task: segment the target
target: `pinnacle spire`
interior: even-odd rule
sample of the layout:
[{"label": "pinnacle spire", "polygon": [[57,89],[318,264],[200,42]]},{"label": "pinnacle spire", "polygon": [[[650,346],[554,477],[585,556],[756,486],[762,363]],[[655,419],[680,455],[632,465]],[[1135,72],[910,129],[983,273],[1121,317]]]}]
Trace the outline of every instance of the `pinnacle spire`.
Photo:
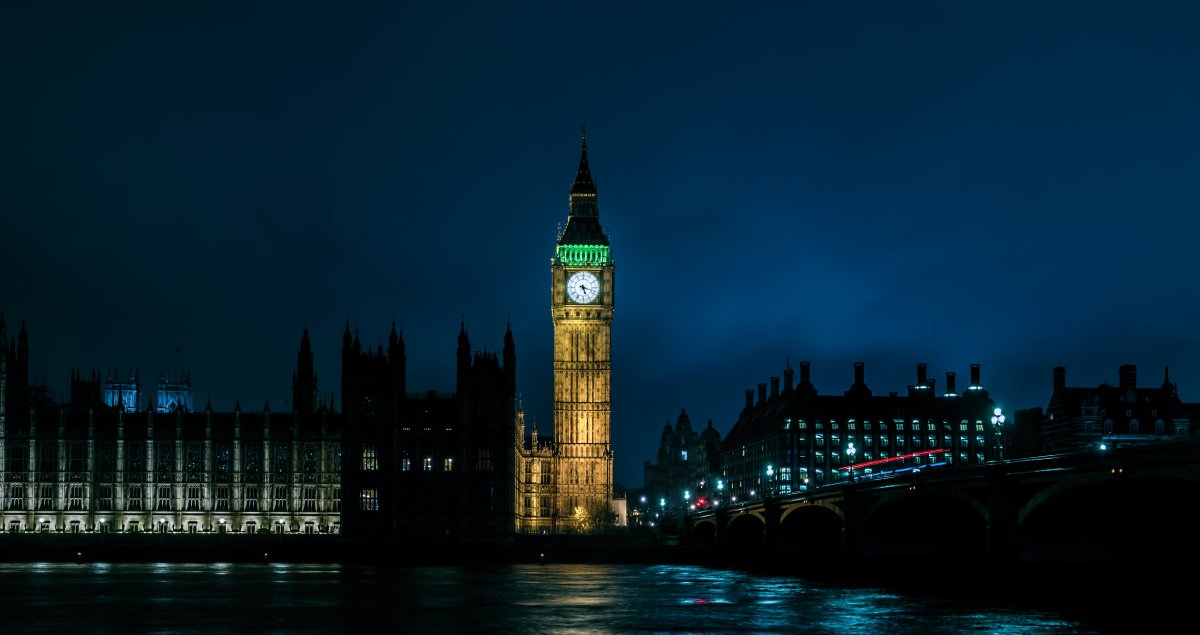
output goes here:
[{"label": "pinnacle spire", "polygon": [[581,135],[581,156],[575,181],[571,189],[571,194],[587,194],[596,195],[596,190],[595,185],[592,179],[588,163],[586,141],[586,128],[584,128]]}]

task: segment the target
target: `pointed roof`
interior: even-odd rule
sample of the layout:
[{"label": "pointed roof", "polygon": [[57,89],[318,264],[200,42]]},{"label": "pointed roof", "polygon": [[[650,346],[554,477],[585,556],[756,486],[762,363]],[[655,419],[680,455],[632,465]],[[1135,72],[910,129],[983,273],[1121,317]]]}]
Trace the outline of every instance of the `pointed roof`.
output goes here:
[{"label": "pointed roof", "polygon": [[582,138],[581,156],[576,178],[571,188],[569,198],[569,212],[567,224],[558,241],[558,245],[609,245],[609,239],[599,224],[597,194],[595,184],[592,178],[588,164],[585,132]]},{"label": "pointed roof", "polygon": [[596,189],[590,173],[587,156],[586,137],[586,129],[582,133],[582,142],[581,156],[575,181],[571,189],[571,194],[587,194],[596,195]]}]

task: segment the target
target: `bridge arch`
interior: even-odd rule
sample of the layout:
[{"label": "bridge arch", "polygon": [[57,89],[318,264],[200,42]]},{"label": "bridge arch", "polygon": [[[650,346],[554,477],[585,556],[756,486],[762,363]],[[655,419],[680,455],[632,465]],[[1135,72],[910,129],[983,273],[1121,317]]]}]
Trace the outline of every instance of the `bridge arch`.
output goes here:
[{"label": "bridge arch", "polygon": [[1184,536],[1163,533],[1163,528],[1192,526],[1193,511],[1189,501],[1194,500],[1198,481],[1189,475],[1164,473],[1127,474],[1113,467],[1114,471],[1083,474],[1060,481],[1033,496],[1022,506],[1017,517],[1017,558],[1029,562],[1115,561],[1200,562],[1200,547]]},{"label": "bridge arch", "polygon": [[764,520],[761,516],[752,513],[736,514],[730,519],[727,527],[724,541],[726,545],[737,548],[760,547],[764,545],[764,541],[766,525]]},{"label": "bridge arch", "polygon": [[982,555],[987,549],[988,509],[981,503],[971,498],[946,492],[908,491],[883,496],[864,514],[861,545],[864,556],[887,558],[926,558],[945,559]]},{"label": "bridge arch", "polygon": [[783,550],[813,554],[834,554],[841,551],[844,526],[844,515],[841,509],[831,504],[803,504],[786,509],[781,517],[775,545]]},{"label": "bridge arch", "polygon": [[716,519],[706,519],[696,523],[691,529],[689,540],[689,544],[696,547],[710,547],[716,544],[717,528]]}]

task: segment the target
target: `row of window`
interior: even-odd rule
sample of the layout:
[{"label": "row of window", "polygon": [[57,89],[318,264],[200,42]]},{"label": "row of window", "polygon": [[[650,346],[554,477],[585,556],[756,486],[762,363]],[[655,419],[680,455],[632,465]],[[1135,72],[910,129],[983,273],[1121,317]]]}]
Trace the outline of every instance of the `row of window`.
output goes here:
[{"label": "row of window", "polygon": [[[885,422],[878,422],[878,431],[888,431],[890,425],[895,431],[904,432],[910,423],[903,420],[897,419],[890,424]],[[783,423],[783,429],[788,430],[794,425],[797,430],[809,430],[809,423],[802,419],[794,421],[786,418]],[[925,423],[927,431],[936,431],[944,427],[948,428],[952,425],[949,421],[937,422],[930,420]],[[845,424],[845,429],[849,431],[856,431],[859,424],[852,419]],[[969,420],[963,418],[958,425],[960,431],[967,431],[970,424]],[[921,430],[921,421],[914,418],[911,422],[911,430],[916,431]],[[984,431],[984,421],[976,419],[974,423],[975,431]],[[873,431],[876,424],[865,422],[861,425],[864,431]],[[827,422],[819,421],[813,424],[814,430],[824,430]],[[828,422],[829,429],[836,431],[841,429],[841,424],[834,422]]]},{"label": "row of window", "polygon": [[[46,485],[30,488],[20,485],[9,485],[7,510],[25,510],[28,490],[33,490],[38,510],[58,510],[55,493],[56,485]],[[186,487],[182,511],[230,511],[230,487],[220,486],[215,488],[211,509],[204,509],[201,487]],[[271,511],[291,511],[290,488],[286,486],[271,487]],[[156,504],[154,510],[175,510],[174,487],[160,486],[154,490]],[[96,488],[95,511],[110,511],[114,510],[113,486],[101,485]],[[67,486],[66,511],[85,510],[84,489],[82,485]],[[125,501],[125,510],[136,511],[144,510],[143,486],[127,486]],[[251,512],[260,511],[260,489],[257,485],[243,488],[242,511]],[[302,487],[298,512],[316,512],[318,499],[316,487]],[[340,512],[341,499],[340,488],[334,488],[331,498],[333,512]]]},{"label": "row of window", "polygon": [[[360,465],[361,471],[377,471],[381,468],[376,446],[372,443],[366,442],[361,445]],[[480,448],[477,453],[476,472],[491,472],[493,468],[491,449],[487,448]],[[409,473],[413,468],[412,460],[405,452],[400,459],[400,471]],[[449,472],[455,470],[455,459],[451,457],[443,457],[441,464],[442,471]],[[434,458],[430,456],[422,459],[421,466],[422,471],[429,472],[434,471],[435,463]]]},{"label": "row of window", "polygon": [[[176,443],[166,442],[155,444],[151,453],[143,442],[127,442],[124,451],[124,467],[126,472],[139,473],[151,468],[159,472],[176,472]],[[189,472],[207,471],[211,460],[211,469],[218,474],[230,473],[233,468],[233,447],[224,443],[216,444],[207,462],[204,457],[203,445],[199,443],[186,443],[182,452],[182,470]],[[29,447],[22,442],[9,442],[5,454],[7,470],[16,471],[28,471],[30,463]],[[264,455],[262,446],[257,443],[246,443],[241,446],[241,470],[246,473],[262,472]],[[69,442],[66,449],[65,466],[68,471],[80,473],[88,470],[86,444],[82,442]],[[35,462],[38,471],[53,472],[58,470],[58,442],[40,443]],[[292,442],[273,443],[272,470],[276,473],[292,472]],[[114,472],[117,466],[115,444],[107,442],[97,444],[95,456],[95,471]],[[321,452],[318,444],[307,443],[302,446],[298,463],[301,472],[314,474],[319,471]],[[341,447],[335,447],[333,453],[333,472],[341,472]]]}]

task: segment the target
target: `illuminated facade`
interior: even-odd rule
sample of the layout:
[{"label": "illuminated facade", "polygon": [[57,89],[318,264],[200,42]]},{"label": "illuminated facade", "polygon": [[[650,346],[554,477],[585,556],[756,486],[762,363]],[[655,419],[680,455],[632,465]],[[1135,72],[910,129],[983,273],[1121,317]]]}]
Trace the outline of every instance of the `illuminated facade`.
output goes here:
[{"label": "illuminated facade", "polygon": [[613,497],[612,485],[611,412],[611,330],[614,302],[614,267],[609,238],[599,223],[597,192],[589,170],[585,135],[576,177],[570,191],[568,221],[559,235],[551,267],[551,314],[554,331],[553,402],[553,440],[521,440],[517,452],[518,474],[523,475],[518,490],[518,530],[524,532],[560,532],[581,530],[588,518],[610,511]]},{"label": "illuminated facade", "polygon": [[948,373],[945,393],[937,395],[934,380],[926,378],[926,364],[917,364],[917,383],[908,387],[907,395],[874,396],[864,381],[864,364],[855,363],[855,383],[842,395],[819,395],[810,380],[810,363],[801,363],[800,385],[793,387],[792,369],[785,370],[782,392],[777,377],[771,377],[769,394],[766,384],[759,384],[757,402],[753,390],[747,390],[745,407],[721,446],[721,467],[728,498],[742,500],[789,494],[849,479],[851,465],[874,462],[859,468],[852,476],[866,479],[883,471],[955,464],[977,464],[999,457],[1011,424],[991,425],[996,412],[995,404],[980,383],[980,365],[971,365],[971,380],[965,392],[956,392],[954,373]]},{"label": "illuminated facade", "polygon": [[[12,394],[0,411],[0,524],[4,531],[252,533],[337,533],[339,526],[341,499],[339,468],[341,453],[339,418],[326,407],[288,413],[244,412],[238,406],[233,412],[191,411],[177,397],[172,411],[125,409],[127,387],[103,391],[98,377],[72,375],[70,404],[60,405],[41,400],[22,401],[18,393],[28,393],[27,373],[19,372],[14,383],[0,374]],[[19,366],[28,368],[28,341],[23,334]],[[115,409],[105,403],[117,394]]]},{"label": "illuminated facade", "polygon": [[356,540],[435,542],[497,541],[512,535],[514,520],[515,354],[511,330],[505,336],[503,354],[472,353],[464,327],[459,334],[457,391],[406,394],[404,342],[393,327],[388,351],[364,349],[347,325],[342,352],[343,413],[319,398],[308,329],[304,329],[292,381],[292,411],[275,414],[267,405],[260,411],[190,411],[190,377],[164,384],[169,389],[144,410],[125,406],[139,403],[137,376],[103,387],[98,376],[71,375],[71,402],[59,405],[28,384],[28,339],[23,328],[19,342],[7,343],[0,318],[0,527],[3,531],[344,534]]}]

